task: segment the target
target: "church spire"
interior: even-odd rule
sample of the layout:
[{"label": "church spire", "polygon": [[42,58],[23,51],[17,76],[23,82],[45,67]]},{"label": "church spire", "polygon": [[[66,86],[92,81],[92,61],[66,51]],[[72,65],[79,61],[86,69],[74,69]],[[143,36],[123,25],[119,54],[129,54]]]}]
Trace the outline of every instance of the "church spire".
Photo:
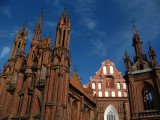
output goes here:
[{"label": "church spire", "polygon": [[58,23],[56,34],[55,44],[55,48],[60,47],[67,48],[65,49],[69,50],[70,34],[70,17],[68,20],[67,16],[67,12],[65,8],[64,12],[61,17]]},{"label": "church spire", "polygon": [[154,66],[158,65],[157,64],[157,60],[155,50],[153,50],[149,42],[149,49],[148,53],[151,61],[151,65]]},{"label": "church spire", "polygon": [[135,25],[133,27],[134,31],[133,42],[132,46],[134,46],[136,55],[135,59],[136,61],[140,58],[143,58],[142,43],[142,42],[138,34],[137,33]]},{"label": "church spire", "polygon": [[41,31],[41,25],[43,13],[43,9],[42,9],[38,22],[35,28],[32,42],[32,46],[37,45],[38,45],[40,37]]},{"label": "church spire", "polygon": [[134,35],[137,35],[137,33],[135,25],[133,25],[134,33]]}]

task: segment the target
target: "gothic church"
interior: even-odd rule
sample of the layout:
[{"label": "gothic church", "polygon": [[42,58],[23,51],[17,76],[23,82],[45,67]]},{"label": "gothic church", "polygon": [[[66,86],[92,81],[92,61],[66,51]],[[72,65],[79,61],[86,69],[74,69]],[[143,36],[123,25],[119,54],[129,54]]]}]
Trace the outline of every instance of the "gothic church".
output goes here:
[{"label": "gothic church", "polygon": [[41,23],[43,14],[41,13],[37,24],[35,27],[34,33],[30,49],[27,55],[24,53],[28,31],[26,31],[26,23],[19,30],[15,39],[8,63],[4,65],[3,70],[0,76],[0,119],[3,120],[131,120],[152,120],[150,119],[159,120],[160,118],[160,68],[157,62],[155,52],[150,45],[149,48],[149,53],[150,61],[147,60],[146,54],[143,54],[142,47],[142,42],[134,27],[133,45],[135,49],[136,56],[134,58],[134,62],[132,62],[127,52],[125,52],[124,62],[126,67],[126,72],[124,78],[116,68],[114,63],[107,59],[101,65],[100,69],[93,78],[91,76],[89,83],[83,86],[81,83],[81,78],[75,70],[73,76],[70,75],[71,71],[71,56],[69,55],[70,33],[71,32],[70,25],[70,18],[67,17],[67,12],[65,9],[64,12],[59,20],[57,25],[55,42],[53,50],[51,44],[51,35],[47,39],[44,35],[41,41],[40,39],[41,33]]}]

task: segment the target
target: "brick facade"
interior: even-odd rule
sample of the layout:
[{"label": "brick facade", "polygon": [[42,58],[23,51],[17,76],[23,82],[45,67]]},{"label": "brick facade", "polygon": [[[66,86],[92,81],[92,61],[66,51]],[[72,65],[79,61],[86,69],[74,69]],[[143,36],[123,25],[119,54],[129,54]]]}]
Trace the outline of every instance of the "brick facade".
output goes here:
[{"label": "brick facade", "polygon": [[69,53],[70,35],[71,30],[70,27],[70,18],[68,18],[66,10],[65,9],[57,25],[55,42],[53,50],[51,44],[51,36],[43,36],[41,41],[40,39],[41,33],[41,23],[43,15],[41,12],[37,25],[36,24],[31,45],[31,46],[27,55],[24,53],[28,31],[26,31],[26,22],[21,29],[20,28],[14,41],[13,47],[8,62],[3,66],[3,70],[0,76],[0,119],[3,120],[118,120],[141,119],[146,120],[155,119],[159,120],[160,116],[160,68],[157,63],[155,51],[149,45],[149,51],[150,63],[147,59],[146,55],[143,53],[141,45],[142,43],[134,27],[133,45],[135,49],[136,56],[134,58],[134,63],[132,63],[127,51],[125,54],[124,60],[126,68],[126,73],[123,79],[121,73],[116,68],[113,62],[109,61],[108,59],[102,63],[100,68],[94,77],[90,77],[90,82],[83,87],[81,83],[81,78],[75,70],[73,76],[70,75],[71,71],[71,57]]}]

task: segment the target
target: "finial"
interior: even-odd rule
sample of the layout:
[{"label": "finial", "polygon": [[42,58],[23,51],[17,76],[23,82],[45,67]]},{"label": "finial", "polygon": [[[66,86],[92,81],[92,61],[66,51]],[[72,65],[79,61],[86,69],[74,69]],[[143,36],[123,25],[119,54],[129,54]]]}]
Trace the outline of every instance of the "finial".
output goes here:
[{"label": "finial", "polygon": [[150,45],[150,41],[148,41],[149,46]]},{"label": "finial", "polygon": [[42,7],[42,9],[41,13],[43,14],[43,9],[46,7]]},{"label": "finial", "polygon": [[51,32],[49,32],[49,36],[51,36]]},{"label": "finial", "polygon": [[107,60],[109,56],[106,52],[106,58]]},{"label": "finial", "polygon": [[27,23],[27,17],[26,15],[25,24]]},{"label": "finial", "polygon": [[134,32],[135,36],[137,33],[135,25],[133,25]]},{"label": "finial", "polygon": [[75,72],[77,68],[77,67],[76,63],[75,66]]},{"label": "finial", "polygon": [[67,8],[67,0],[65,0],[65,4],[64,5],[66,11]]}]

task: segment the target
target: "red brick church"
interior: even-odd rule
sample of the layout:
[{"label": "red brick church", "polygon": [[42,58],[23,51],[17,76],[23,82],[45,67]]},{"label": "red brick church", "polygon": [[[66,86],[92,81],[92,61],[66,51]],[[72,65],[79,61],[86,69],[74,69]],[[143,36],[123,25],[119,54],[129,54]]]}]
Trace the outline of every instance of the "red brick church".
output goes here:
[{"label": "red brick church", "polygon": [[43,36],[42,40],[40,40],[41,32],[41,23],[43,15],[41,12],[37,25],[35,27],[34,33],[30,49],[27,55],[24,53],[28,31],[26,31],[26,24],[19,30],[15,39],[9,60],[4,66],[0,78],[0,120],[131,120],[152,120],[150,119],[159,120],[160,118],[160,68],[157,62],[155,52],[150,45],[148,54],[149,52],[150,61],[147,60],[146,54],[143,54],[142,47],[142,42],[134,27],[133,45],[135,49],[136,56],[134,58],[134,62],[132,62],[126,51],[124,59],[126,70],[124,78],[116,68],[114,63],[107,59],[106,61],[102,62],[100,68],[94,77],[91,77],[89,83],[83,86],[81,83],[81,78],[75,70],[73,76],[70,75],[71,71],[71,56],[69,55],[70,33],[71,32],[70,25],[70,18],[68,18],[66,10],[65,10],[58,22],[54,47],[53,50],[51,44],[51,36]]}]

